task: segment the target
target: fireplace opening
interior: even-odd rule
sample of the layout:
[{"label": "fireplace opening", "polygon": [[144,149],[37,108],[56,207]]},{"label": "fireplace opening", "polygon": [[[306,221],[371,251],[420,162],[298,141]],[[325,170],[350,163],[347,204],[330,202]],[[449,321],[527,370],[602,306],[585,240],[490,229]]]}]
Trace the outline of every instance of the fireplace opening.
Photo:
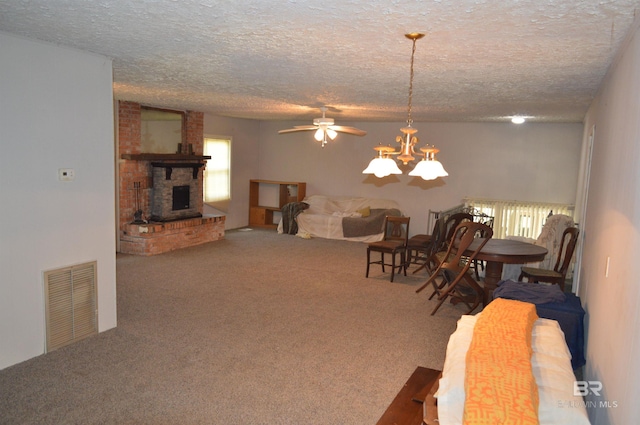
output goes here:
[{"label": "fireplace opening", "polygon": [[189,209],[190,203],[190,185],[183,185],[181,186],[173,186],[172,207],[173,211]]},{"label": "fireplace opening", "polygon": [[198,196],[201,191],[199,184],[199,175],[198,170],[205,164],[201,162],[175,162],[166,161],[162,162],[153,162],[153,183],[151,195],[151,220],[161,222],[178,220],[202,216]]}]

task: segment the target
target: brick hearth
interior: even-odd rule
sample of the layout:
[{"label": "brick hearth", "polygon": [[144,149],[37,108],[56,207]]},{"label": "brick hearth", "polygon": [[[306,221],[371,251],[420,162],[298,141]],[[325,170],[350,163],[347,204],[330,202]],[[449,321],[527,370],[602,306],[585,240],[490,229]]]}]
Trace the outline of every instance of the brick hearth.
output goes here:
[{"label": "brick hearth", "polygon": [[[119,196],[120,252],[141,255],[152,255],[213,241],[224,239],[225,216],[208,216],[181,219],[164,222],[152,222],[153,169],[152,162],[158,162],[157,154],[141,152],[141,105],[133,102],[119,101],[118,106],[118,130],[120,159],[119,170]],[[202,162],[203,142],[203,112],[186,111],[184,119],[184,131],[182,147],[184,151],[173,155],[165,155],[167,163]],[[191,205],[189,211],[201,216],[203,209],[203,166],[197,170],[195,191],[190,198]],[[138,206],[142,211],[142,218],[146,223],[133,223]],[[137,203],[135,197],[139,195]]]},{"label": "brick hearth", "polygon": [[142,255],[154,255],[182,248],[219,240],[224,238],[224,216],[206,216],[199,218],[195,218],[162,223],[136,224],[130,223],[124,224],[120,242],[121,252]]}]

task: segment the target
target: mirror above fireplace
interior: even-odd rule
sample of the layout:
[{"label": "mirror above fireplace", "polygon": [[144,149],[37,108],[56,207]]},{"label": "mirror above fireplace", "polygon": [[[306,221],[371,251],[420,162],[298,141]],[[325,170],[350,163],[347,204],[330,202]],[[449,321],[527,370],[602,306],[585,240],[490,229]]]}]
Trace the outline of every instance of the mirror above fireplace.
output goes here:
[{"label": "mirror above fireplace", "polygon": [[179,151],[179,146],[184,142],[184,112],[164,109],[141,106],[141,153],[174,154]]}]

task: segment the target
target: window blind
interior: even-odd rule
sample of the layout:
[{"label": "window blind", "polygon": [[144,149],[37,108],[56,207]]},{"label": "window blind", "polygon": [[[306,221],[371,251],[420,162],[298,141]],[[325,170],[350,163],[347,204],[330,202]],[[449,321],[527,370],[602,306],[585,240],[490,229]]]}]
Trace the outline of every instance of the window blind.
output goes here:
[{"label": "window blind", "polygon": [[472,207],[483,213],[494,217],[494,238],[505,238],[508,236],[518,236],[536,239],[542,230],[542,227],[548,216],[556,214],[562,214],[573,217],[574,206],[569,204],[549,203],[545,203],[521,201],[510,201],[489,199],[471,198],[465,198],[464,203],[466,207]]}]

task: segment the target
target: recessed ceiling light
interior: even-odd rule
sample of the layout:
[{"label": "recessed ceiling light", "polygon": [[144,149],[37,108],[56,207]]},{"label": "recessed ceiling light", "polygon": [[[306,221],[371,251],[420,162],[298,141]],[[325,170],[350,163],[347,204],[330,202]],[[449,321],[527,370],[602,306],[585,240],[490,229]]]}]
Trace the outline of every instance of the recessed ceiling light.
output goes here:
[{"label": "recessed ceiling light", "polygon": [[521,124],[525,122],[525,118],[521,116],[513,116],[511,120],[513,124]]}]

